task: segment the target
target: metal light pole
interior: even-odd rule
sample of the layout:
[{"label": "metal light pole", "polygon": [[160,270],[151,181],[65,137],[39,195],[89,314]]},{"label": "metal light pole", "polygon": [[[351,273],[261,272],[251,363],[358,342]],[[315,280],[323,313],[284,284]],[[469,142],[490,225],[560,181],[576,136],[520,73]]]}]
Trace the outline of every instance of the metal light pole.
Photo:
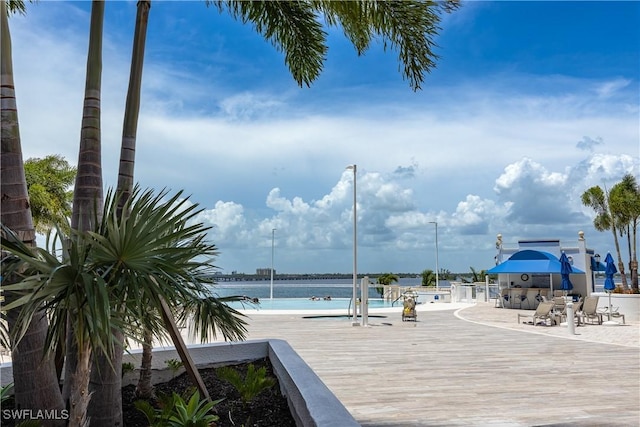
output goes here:
[{"label": "metal light pole", "polygon": [[352,325],[358,325],[357,318],[357,308],[356,304],[357,296],[357,230],[356,191],[356,180],[357,166],[354,164],[347,167],[346,169],[353,169],[353,273],[352,306],[353,313],[352,318]]},{"label": "metal light pole", "polygon": [[432,221],[428,222],[431,223],[435,225],[435,241],[436,261],[436,291],[440,290],[439,289],[439,276],[438,255],[438,225],[437,221]]},{"label": "metal light pole", "polygon": [[273,290],[274,270],[274,240],[275,232],[276,228],[272,229],[272,242],[271,261],[270,282],[270,299],[273,299]]}]

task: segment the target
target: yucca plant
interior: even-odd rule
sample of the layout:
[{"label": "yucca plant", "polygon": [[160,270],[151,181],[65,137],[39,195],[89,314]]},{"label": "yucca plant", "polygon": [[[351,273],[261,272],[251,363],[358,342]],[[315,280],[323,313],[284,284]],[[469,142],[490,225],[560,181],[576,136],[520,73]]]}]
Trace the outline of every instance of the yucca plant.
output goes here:
[{"label": "yucca plant", "polygon": [[126,205],[127,216],[120,218],[117,213],[119,197],[111,191],[107,196],[101,220],[95,230],[83,232],[72,230],[70,236],[59,235],[49,240],[46,248],[29,248],[7,228],[2,226],[2,249],[11,255],[2,259],[3,274],[21,274],[21,282],[2,287],[19,295],[17,299],[4,306],[3,310],[19,310],[17,327],[12,332],[15,343],[21,338],[32,317],[44,310],[50,320],[46,344],[47,351],[53,352],[66,333],[68,319],[78,362],[75,371],[65,380],[70,382],[70,426],[86,423],[87,406],[91,395],[88,388],[91,357],[95,354],[103,354],[111,358],[113,368],[122,366],[114,347],[114,331],[122,333],[125,337],[140,341],[143,323],[159,340],[164,337],[164,321],[160,314],[161,300],[166,301],[174,312],[187,311],[202,340],[209,339],[219,332],[227,339],[243,339],[246,329],[242,314],[227,306],[224,302],[240,298],[217,299],[212,290],[216,268],[211,262],[217,254],[217,248],[206,240],[207,227],[197,222],[196,216],[202,211],[179,192],[169,198],[165,190],[156,195],[149,190],[142,193],[137,187]]},{"label": "yucca plant", "polygon": [[213,408],[224,399],[220,399],[212,402],[200,399],[199,391],[188,390],[183,397],[175,392],[170,395],[161,395],[159,398],[159,404],[160,408],[156,409],[149,402],[142,400],[135,402],[135,407],[140,411],[144,413],[152,427],[208,427],[214,424],[220,417],[212,413]]},{"label": "yucca plant", "polygon": [[218,368],[216,372],[218,376],[231,384],[239,393],[243,402],[247,404],[263,391],[271,387],[276,384],[276,379],[266,376],[266,366],[256,369],[254,364],[248,364],[246,376],[243,378],[239,371],[232,367],[226,366]]},{"label": "yucca plant", "polygon": [[11,383],[4,386],[0,387],[0,404],[4,403],[11,395],[13,391],[13,383]]}]

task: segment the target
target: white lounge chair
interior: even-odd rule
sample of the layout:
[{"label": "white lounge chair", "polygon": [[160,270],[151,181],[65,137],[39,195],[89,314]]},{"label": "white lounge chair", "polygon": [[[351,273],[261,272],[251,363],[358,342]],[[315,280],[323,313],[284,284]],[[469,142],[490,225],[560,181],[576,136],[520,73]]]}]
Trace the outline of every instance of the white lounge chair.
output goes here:
[{"label": "white lounge chair", "polygon": [[609,313],[609,307],[605,307],[605,308],[598,309],[598,311],[601,315],[602,317],[607,316],[610,320],[616,318],[622,318],[622,323],[626,325],[625,319],[625,315],[619,312],[619,307],[611,307],[611,313]]},{"label": "white lounge chair", "polygon": [[553,325],[554,321],[554,316],[552,312],[555,303],[551,301],[547,302],[546,301],[540,303],[533,314],[526,314],[518,313],[518,324],[521,318],[531,318],[534,326],[538,324],[538,321],[543,321],[546,326],[548,320]]},{"label": "white lounge chair", "polygon": [[584,299],[581,313],[582,319],[585,324],[589,321],[593,324],[594,319],[600,326],[602,323],[602,313],[597,310],[599,296],[589,296]]},{"label": "white lounge chair", "polygon": [[[573,312],[574,321],[578,320],[577,321],[578,327],[581,323],[581,319],[582,315],[581,311],[582,309],[583,301],[584,300],[580,299],[574,303],[572,308]],[[568,306],[566,304],[565,307],[559,315],[559,323],[566,321],[568,322],[567,315]]]}]

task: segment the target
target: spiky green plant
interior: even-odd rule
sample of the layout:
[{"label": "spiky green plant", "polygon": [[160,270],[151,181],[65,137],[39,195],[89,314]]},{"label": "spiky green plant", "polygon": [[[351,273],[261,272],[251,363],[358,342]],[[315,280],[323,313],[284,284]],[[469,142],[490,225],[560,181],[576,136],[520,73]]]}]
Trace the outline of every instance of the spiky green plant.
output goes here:
[{"label": "spiky green plant", "polygon": [[217,375],[231,384],[240,394],[242,400],[246,404],[252,400],[260,393],[276,384],[276,379],[266,376],[266,367],[262,367],[257,370],[253,364],[248,364],[246,376],[243,378],[239,371],[231,367],[227,366],[221,367],[216,370]]},{"label": "spiky green plant", "polygon": [[149,402],[142,400],[135,402],[135,407],[140,411],[144,413],[152,427],[209,427],[220,418],[216,415],[211,413],[212,409],[224,399],[221,399],[211,402],[201,398],[198,391],[189,390],[185,393],[184,397],[174,392],[170,395],[163,395],[159,397],[159,404],[160,408],[156,409]]},{"label": "spiky green plant", "polygon": [[175,378],[179,369],[183,367],[184,363],[181,361],[177,359],[170,359],[165,361],[165,363],[172,373],[172,377]]}]

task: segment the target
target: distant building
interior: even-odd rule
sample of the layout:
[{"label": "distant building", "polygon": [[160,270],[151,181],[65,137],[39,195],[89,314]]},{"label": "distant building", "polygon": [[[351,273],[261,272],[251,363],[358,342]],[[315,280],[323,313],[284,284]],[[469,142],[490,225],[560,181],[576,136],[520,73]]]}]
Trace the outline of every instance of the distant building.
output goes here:
[{"label": "distant building", "polygon": [[[271,268],[259,268],[257,269],[256,270],[256,275],[261,276],[270,276],[271,274]],[[273,272],[274,276],[276,274],[276,270],[274,268]]]}]

